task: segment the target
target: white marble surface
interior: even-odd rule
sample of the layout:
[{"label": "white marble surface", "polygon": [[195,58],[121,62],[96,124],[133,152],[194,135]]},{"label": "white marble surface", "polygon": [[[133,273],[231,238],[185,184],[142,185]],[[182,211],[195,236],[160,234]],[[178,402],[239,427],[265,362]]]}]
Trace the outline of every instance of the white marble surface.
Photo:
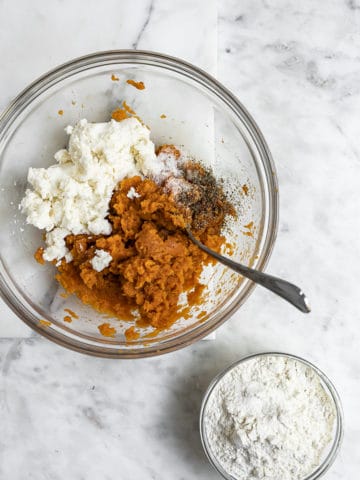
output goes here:
[{"label": "white marble surface", "polygon": [[[256,119],[267,139],[277,166],[280,185],[280,224],[278,240],[268,269],[301,284],[312,301],[313,311],[309,316],[304,316],[258,287],[241,311],[218,330],[216,341],[200,343],[160,358],[121,362],[89,358],[64,350],[37,337],[26,339],[4,339],[0,341],[0,421],[0,478],[12,480],[56,480],[65,477],[71,480],[124,479],[218,479],[201,451],[197,422],[201,397],[210,379],[229,363],[248,353],[269,350],[287,351],[305,357],[323,369],[335,383],[342,398],[345,415],[345,436],[341,454],[324,479],[357,479],[360,468],[360,430],[359,405],[360,387],[358,282],[360,231],[357,217],[360,207],[358,188],[360,173],[359,121],[360,101],[360,4],[358,0],[306,0],[299,2],[280,0],[225,0],[218,4],[218,78],[238,95]],[[150,8],[148,2],[107,2],[108,11],[98,2],[87,2],[84,15],[76,8],[68,22],[63,9],[69,9],[67,2],[15,2],[3,1],[0,6],[1,107],[32,78],[60,61],[87,51],[129,46],[136,41]],[[185,28],[181,20],[193,2],[165,2],[154,1],[150,19],[137,47],[167,51],[167,40],[173,32],[181,37],[190,58],[197,27]],[[149,37],[165,14],[163,9],[168,4],[169,16],[161,38],[151,45]],[[209,1],[197,1],[197,18],[209,8]],[[84,39],[76,27],[82,24],[94,35]],[[214,55],[215,43],[204,47],[206,53]],[[101,29],[101,18],[109,19],[108,28]],[[130,15],[133,21],[124,21],[123,14]],[[35,58],[37,69],[30,70]]]}]

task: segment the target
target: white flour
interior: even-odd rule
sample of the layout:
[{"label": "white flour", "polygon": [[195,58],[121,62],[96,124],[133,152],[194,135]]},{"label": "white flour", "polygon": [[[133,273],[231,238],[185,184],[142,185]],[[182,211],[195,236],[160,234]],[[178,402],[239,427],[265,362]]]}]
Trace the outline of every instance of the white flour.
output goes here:
[{"label": "white flour", "polygon": [[302,479],[312,472],[321,462],[322,453],[331,440],[335,416],[335,408],[333,400],[324,389],[317,374],[311,369],[301,362],[281,356],[263,356],[247,360],[226,374],[211,394],[205,412],[204,420],[206,436],[211,450],[223,469],[237,479],[246,480],[262,479],[271,480],[289,480]]}]

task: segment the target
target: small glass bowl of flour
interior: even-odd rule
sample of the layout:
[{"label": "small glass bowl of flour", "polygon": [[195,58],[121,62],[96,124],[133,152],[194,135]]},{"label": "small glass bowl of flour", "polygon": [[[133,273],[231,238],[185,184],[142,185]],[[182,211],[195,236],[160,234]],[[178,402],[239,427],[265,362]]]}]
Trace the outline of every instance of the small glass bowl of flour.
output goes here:
[{"label": "small glass bowl of flour", "polygon": [[277,353],[264,353],[246,357],[231,366],[215,378],[208,388],[203,401],[200,417],[200,430],[202,443],[207,456],[213,466],[226,480],[314,480],[322,476],[334,460],[339,449],[343,434],[343,416],[339,396],[329,379],[316,367],[307,361],[292,355]]}]

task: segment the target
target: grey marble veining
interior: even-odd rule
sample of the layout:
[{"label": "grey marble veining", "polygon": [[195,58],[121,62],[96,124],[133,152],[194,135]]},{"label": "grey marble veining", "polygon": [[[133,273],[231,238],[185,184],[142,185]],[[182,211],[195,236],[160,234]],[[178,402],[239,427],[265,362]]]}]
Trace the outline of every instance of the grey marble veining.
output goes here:
[{"label": "grey marble veining", "polygon": [[[358,0],[339,1],[227,0],[218,4],[218,78],[237,95],[255,118],[266,138],[276,163],[280,187],[280,221],[278,237],[268,270],[302,285],[312,302],[313,312],[307,317],[259,287],[237,314],[218,330],[216,341],[200,343],[166,356],[140,361],[113,361],[90,358],[64,350],[40,338],[0,340],[0,479],[13,480],[57,480],[65,476],[71,480],[124,479],[217,479],[201,450],[197,424],[201,398],[211,378],[231,362],[246,354],[261,351],[285,351],[302,356],[318,365],[334,382],[342,399],[345,415],[345,438],[339,457],[324,478],[332,480],[357,478],[360,467],[360,427],[359,402],[360,388],[358,280],[360,227],[358,223],[360,163],[359,131],[360,91],[360,4]],[[106,16],[98,3],[90,2],[84,22],[93,33],[84,45],[77,33],[59,49],[54,48],[56,36],[50,36],[49,45],[50,58],[40,59],[36,72],[28,70],[32,55],[23,56],[23,72],[15,74],[15,56],[3,56],[7,68],[1,78],[1,108],[23,86],[38,74],[63,60],[92,50],[133,45],[166,51],[166,40],[172,29],[185,45],[185,56],[194,62],[191,38],[198,38],[195,25],[184,32],[183,20],[191,1],[179,2],[171,19],[159,26],[171,8],[159,2],[128,2],[126,8],[108,0],[108,27],[114,40],[104,39],[95,18],[102,19]],[[64,20],[64,3],[38,2],[32,15],[33,24],[22,32],[19,26],[0,29],[1,40],[12,38],[13,54],[19,58],[24,44],[20,38],[39,46],[48,15],[58,15],[59,22],[52,23],[62,32],[75,32],[81,9],[75,11],[68,24]],[[19,2],[10,16],[30,14],[31,7]],[[206,10],[208,2],[198,1],[195,8],[196,15]],[[213,55],[214,43],[200,48],[207,55]],[[132,21],[125,22],[119,12],[131,12]],[[0,18],[9,5],[6,1],[0,4]],[[152,34],[158,27],[162,35],[152,40]]]}]

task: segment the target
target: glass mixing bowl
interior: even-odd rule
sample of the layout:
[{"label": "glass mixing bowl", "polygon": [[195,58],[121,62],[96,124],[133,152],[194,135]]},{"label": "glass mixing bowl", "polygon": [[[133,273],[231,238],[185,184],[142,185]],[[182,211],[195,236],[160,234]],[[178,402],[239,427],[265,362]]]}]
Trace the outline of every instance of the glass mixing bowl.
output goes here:
[{"label": "glass mixing bowl", "polygon": [[[18,207],[26,188],[28,167],[45,167],[54,162],[53,154],[68,143],[64,127],[83,118],[96,122],[109,120],[112,110],[125,100],[151,129],[152,137],[156,144],[168,143],[182,145],[195,157],[212,168],[216,177],[221,178],[225,189],[236,208],[238,216],[226,226],[224,233],[234,246],[232,258],[262,270],[267,262],[276,236],[278,209],[278,194],[276,174],[269,150],[259,128],[241,103],[224,87],[205,72],[181,60],[152,52],[123,50],[97,53],[76,59],[58,67],[40,78],[23,91],[0,116],[0,186],[2,198],[0,210],[1,229],[0,238],[0,289],[3,299],[24,322],[37,332],[61,345],[83,353],[112,358],[131,358],[161,354],[183,347],[207,335],[225,321],[246,299],[254,288],[253,284],[221,265],[204,268],[202,280],[206,285],[206,297],[200,307],[191,309],[190,318],[178,320],[171,328],[153,336],[150,329],[140,339],[126,342],[123,331],[130,325],[119,320],[104,317],[72,296],[65,298],[54,277],[55,269],[52,265],[41,266],[34,260],[33,253],[42,243],[42,232],[27,224]],[[99,333],[98,326],[106,321],[116,327],[117,333],[114,338],[106,338]],[[146,89],[141,91],[126,83],[127,78],[145,82]],[[64,323],[65,309],[71,309],[80,317],[69,323]]]}]

